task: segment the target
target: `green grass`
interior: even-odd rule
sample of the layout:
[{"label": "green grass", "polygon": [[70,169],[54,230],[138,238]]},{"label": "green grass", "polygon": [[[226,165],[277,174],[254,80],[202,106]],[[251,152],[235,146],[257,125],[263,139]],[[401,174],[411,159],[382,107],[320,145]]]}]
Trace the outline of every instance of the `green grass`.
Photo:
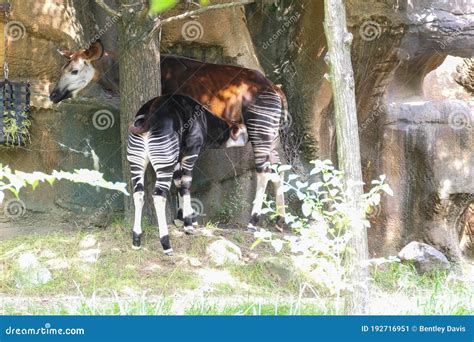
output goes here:
[{"label": "green grass", "polygon": [[[474,288],[471,281],[466,278],[466,270],[462,271],[458,264],[448,271],[437,271],[432,273],[419,275],[412,265],[406,265],[398,263],[393,263],[386,266],[381,270],[376,268],[372,269],[373,285],[373,291],[381,302],[385,298],[394,300],[393,311],[397,310],[397,313],[404,314],[439,315],[470,315],[474,314]],[[408,303],[405,308],[403,303]]]},{"label": "green grass", "polygon": [[[98,314],[107,315],[130,314],[142,314],[235,315],[285,315],[308,314],[335,314],[334,298],[317,291],[317,287],[301,286],[308,280],[295,270],[288,274],[268,264],[266,257],[277,256],[268,245],[262,244],[250,250],[255,237],[243,231],[208,227],[215,236],[187,236],[183,234],[170,234],[176,257],[170,258],[163,255],[156,227],[146,226],[142,250],[136,252],[130,248],[130,231],[119,222],[107,229],[98,229],[91,231],[61,232],[44,235],[30,235],[0,241],[0,314]],[[474,314],[474,282],[457,265],[448,271],[419,275],[412,266],[395,263],[372,268],[371,273],[372,282],[370,304],[373,314],[446,314],[463,315]],[[27,251],[35,254],[44,265],[48,259],[44,251],[50,251],[69,261],[69,269],[52,270],[53,279],[40,287],[19,289],[15,285],[16,260],[21,253]],[[223,236],[241,247],[245,260],[242,264],[229,264],[219,267],[214,266],[207,258],[205,250],[210,243]],[[79,243],[87,234],[93,234],[101,251],[98,261],[92,265],[78,258]],[[286,265],[292,263],[288,254],[280,253],[277,260]],[[191,266],[187,260],[191,257],[196,258],[203,264],[198,267]],[[207,274],[226,275],[221,280],[205,279]],[[251,253],[259,256],[250,258]],[[205,269],[212,273],[202,273]]]},{"label": "green grass", "polygon": [[[177,313],[173,309],[173,300],[169,298],[162,300],[124,300],[119,298],[115,298],[105,305],[99,305],[90,301],[84,301],[76,303],[76,305],[66,305],[64,304],[51,306],[37,305],[29,305],[25,308],[20,309],[15,305],[5,305],[0,312],[5,315],[29,314],[32,315],[168,315]],[[216,304],[214,300],[210,302],[205,299],[199,300],[189,307],[186,308],[180,313],[186,315],[313,315],[324,314],[323,310],[315,304],[307,304],[294,301],[289,303],[285,302],[259,302],[243,301],[240,303],[224,303]]]}]

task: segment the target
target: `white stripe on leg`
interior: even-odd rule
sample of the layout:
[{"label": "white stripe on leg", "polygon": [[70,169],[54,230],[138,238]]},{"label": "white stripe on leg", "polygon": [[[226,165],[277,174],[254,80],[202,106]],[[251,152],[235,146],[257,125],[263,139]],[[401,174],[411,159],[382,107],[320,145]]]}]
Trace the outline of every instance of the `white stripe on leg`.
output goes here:
[{"label": "white stripe on leg", "polygon": [[134,218],[134,222],[133,231],[139,236],[142,232],[141,224],[142,212],[144,204],[144,192],[142,191],[138,191],[133,194],[135,213]]},{"label": "white stripe on leg", "polygon": [[255,225],[258,221],[261,211],[265,194],[266,187],[269,179],[269,175],[265,172],[257,173],[257,178],[256,193],[251,215],[251,220],[248,226],[249,229],[256,229]]},{"label": "white stripe on leg", "polygon": [[277,175],[277,178],[273,179],[273,183],[274,187],[276,203],[276,210],[278,215],[277,218],[276,225],[277,229],[281,230],[283,229],[283,225],[285,221],[285,213],[286,215],[285,204],[283,186],[283,176],[281,175]]},{"label": "white stripe on leg", "polygon": [[153,199],[157,217],[159,231],[160,241],[163,247],[165,254],[171,254],[172,250],[169,239],[169,235],[166,218],[166,198],[162,196],[153,196]]},{"label": "white stripe on leg", "polygon": [[189,193],[183,196],[183,219],[185,223],[185,227],[184,228],[186,232],[191,232],[193,231],[192,220],[193,210],[191,204],[191,197]]}]

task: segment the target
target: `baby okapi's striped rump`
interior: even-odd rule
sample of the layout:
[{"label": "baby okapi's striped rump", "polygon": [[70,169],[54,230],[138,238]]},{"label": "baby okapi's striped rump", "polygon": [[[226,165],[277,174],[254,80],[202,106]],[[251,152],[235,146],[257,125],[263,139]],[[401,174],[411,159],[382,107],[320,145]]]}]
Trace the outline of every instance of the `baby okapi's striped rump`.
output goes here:
[{"label": "baby okapi's striped rump", "polygon": [[191,232],[193,223],[193,213],[191,208],[190,193],[192,178],[192,170],[201,150],[205,148],[221,148],[230,137],[230,128],[225,122],[215,117],[201,105],[189,97],[180,95],[170,95],[156,98],[146,103],[139,111],[134,121],[130,127],[130,131],[127,152],[127,158],[130,164],[136,214],[133,237],[133,246],[139,247],[141,234],[141,211],[143,207],[144,178],[147,165],[150,161],[156,173],[156,180],[153,196],[157,213],[161,242],[166,253],[172,252],[168,234],[165,209],[166,198],[174,174],[180,176],[178,187],[183,209],[182,214],[186,232]]}]

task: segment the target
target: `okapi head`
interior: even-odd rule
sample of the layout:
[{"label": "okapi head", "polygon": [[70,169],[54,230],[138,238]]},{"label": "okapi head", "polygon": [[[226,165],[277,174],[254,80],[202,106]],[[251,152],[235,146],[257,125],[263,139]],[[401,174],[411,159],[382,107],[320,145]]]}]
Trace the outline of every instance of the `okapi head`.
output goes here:
[{"label": "okapi head", "polygon": [[61,76],[50,95],[50,100],[54,103],[58,103],[62,100],[76,96],[78,92],[86,87],[93,79],[97,77],[95,67],[93,66],[93,62],[100,59],[104,54],[104,47],[100,41],[96,41],[90,45],[87,49],[81,49],[75,52],[58,50],[59,53],[67,59],[67,61],[61,70]]}]

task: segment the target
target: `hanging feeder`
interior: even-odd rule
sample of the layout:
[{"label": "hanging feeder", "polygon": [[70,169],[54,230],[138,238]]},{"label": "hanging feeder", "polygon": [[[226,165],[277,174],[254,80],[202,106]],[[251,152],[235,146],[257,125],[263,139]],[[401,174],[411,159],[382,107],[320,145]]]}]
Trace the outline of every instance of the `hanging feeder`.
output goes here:
[{"label": "hanging feeder", "polygon": [[[0,81],[0,144],[7,146],[25,146],[30,140],[29,130],[31,125],[30,116],[30,82],[13,82],[8,79],[8,45],[9,41],[7,33],[5,35],[5,51],[3,68],[4,74],[4,80]],[[5,28],[8,24],[8,14],[11,8],[10,3],[4,3],[0,5],[0,11],[4,11],[5,19]]]}]

